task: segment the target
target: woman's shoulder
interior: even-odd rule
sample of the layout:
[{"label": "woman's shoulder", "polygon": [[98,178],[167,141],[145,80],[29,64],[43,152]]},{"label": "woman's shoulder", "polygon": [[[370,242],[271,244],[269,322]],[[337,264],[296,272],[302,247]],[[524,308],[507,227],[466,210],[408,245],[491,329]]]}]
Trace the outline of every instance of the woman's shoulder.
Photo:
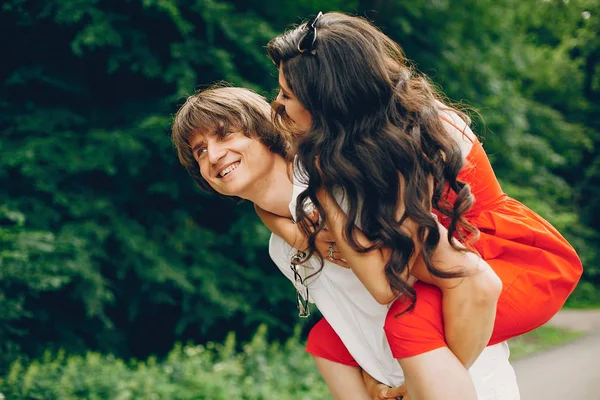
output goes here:
[{"label": "woman's shoulder", "polygon": [[468,122],[463,119],[456,111],[451,108],[440,103],[441,105],[439,112],[441,120],[447,131],[452,137],[460,148],[463,158],[467,158],[472,149],[474,144],[478,139],[471,129]]}]

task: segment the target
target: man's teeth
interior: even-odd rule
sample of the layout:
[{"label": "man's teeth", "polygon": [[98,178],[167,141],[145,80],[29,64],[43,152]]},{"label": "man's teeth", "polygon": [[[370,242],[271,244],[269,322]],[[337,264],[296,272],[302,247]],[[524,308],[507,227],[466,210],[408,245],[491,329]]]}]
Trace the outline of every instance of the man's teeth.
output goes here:
[{"label": "man's teeth", "polygon": [[225,176],[234,170],[239,166],[239,162],[238,162],[231,165],[222,171],[220,172],[220,176],[223,177]]}]

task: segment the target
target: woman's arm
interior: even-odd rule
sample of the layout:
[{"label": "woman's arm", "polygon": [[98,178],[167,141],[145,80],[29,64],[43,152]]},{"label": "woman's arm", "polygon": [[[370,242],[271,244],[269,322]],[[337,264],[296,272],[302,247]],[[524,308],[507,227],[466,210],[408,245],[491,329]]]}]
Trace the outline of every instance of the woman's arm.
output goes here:
[{"label": "woman's arm", "polygon": [[[473,253],[459,251],[452,247],[447,239],[447,230],[439,223],[440,241],[433,254],[433,262],[440,270],[451,271],[459,266],[465,268],[466,276],[461,278],[441,279],[431,275],[421,257],[416,256],[410,260],[408,271],[419,280],[437,286],[442,290],[446,340],[450,349],[467,369],[475,361],[490,339],[495,319],[497,301],[502,288],[501,281],[486,262]],[[390,253],[388,248],[364,253],[355,252],[344,239],[343,230],[347,216],[329,195],[320,193],[319,198],[327,214],[329,232],[321,232],[317,245],[322,255],[326,255],[328,242],[336,242],[336,251],[333,262],[344,267],[349,266],[377,301],[383,304],[391,302],[396,296],[388,284],[384,268]],[[307,249],[307,241],[297,225],[287,218],[276,216],[255,206],[256,212],[269,229],[293,247],[302,250]],[[357,241],[365,247],[371,244],[360,230],[356,229]],[[407,220],[408,232],[416,232],[416,224]],[[420,249],[416,248],[414,254],[418,254]]]},{"label": "woman's arm", "polygon": [[[432,256],[433,261],[437,268],[443,271],[452,272],[460,268],[465,272],[465,277],[445,279],[434,277],[428,270],[420,254],[420,245],[416,243],[414,254],[406,271],[406,279],[409,273],[425,283],[433,284],[442,290],[446,340],[451,350],[465,367],[470,367],[490,340],[494,324],[497,303],[502,287],[501,281],[486,262],[473,253],[456,250],[447,240],[447,231],[439,222],[440,241]],[[341,254],[355,274],[379,303],[386,304],[392,301],[397,295],[390,287],[385,274],[385,266],[390,255],[390,249],[379,249],[363,253],[354,251],[345,238],[344,232],[347,216],[335,200],[322,189],[318,195],[327,216],[327,225]],[[372,244],[358,228],[354,231],[356,242],[365,247]],[[408,219],[404,227],[407,232],[417,234],[417,225]]]},{"label": "woman's arm", "polygon": [[[348,217],[335,200],[324,190],[319,190],[318,195],[319,201],[325,212],[327,228],[335,240],[336,245],[352,270],[357,277],[376,300],[381,304],[387,304],[396,298],[397,294],[393,292],[387,280],[385,273],[385,266],[390,253],[387,249],[378,249],[367,252],[357,252],[350,245],[344,235],[344,228]],[[357,228],[354,232],[356,241],[363,247],[369,247],[371,243],[361,230]],[[408,270],[405,279],[408,279]]]}]

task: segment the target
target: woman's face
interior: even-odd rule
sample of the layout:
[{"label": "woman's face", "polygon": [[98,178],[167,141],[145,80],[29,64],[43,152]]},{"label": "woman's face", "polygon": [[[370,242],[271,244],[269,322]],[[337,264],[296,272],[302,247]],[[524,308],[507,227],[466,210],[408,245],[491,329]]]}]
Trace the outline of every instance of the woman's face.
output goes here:
[{"label": "woman's face", "polygon": [[283,63],[281,63],[279,67],[279,73],[278,77],[279,83],[279,92],[276,101],[285,107],[286,114],[291,118],[301,131],[306,131],[312,126],[312,117],[308,111],[290,89],[283,71]]}]

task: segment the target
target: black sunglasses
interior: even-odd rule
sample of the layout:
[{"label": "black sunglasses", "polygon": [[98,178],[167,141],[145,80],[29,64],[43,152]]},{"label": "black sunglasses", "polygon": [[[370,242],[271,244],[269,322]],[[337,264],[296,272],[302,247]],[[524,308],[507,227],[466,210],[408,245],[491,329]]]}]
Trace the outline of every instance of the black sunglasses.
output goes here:
[{"label": "black sunglasses", "polygon": [[[306,318],[310,316],[310,310],[308,302],[309,296],[308,288],[298,270],[298,265],[305,261],[307,255],[304,251],[299,251],[292,256],[290,266],[293,272],[296,289],[296,293],[297,305],[299,313],[299,317]],[[301,294],[297,286],[303,286],[303,292],[305,293]]]},{"label": "black sunglasses", "polygon": [[298,52],[303,53],[308,52],[314,55],[316,54],[316,49],[314,48],[317,37],[317,30],[315,26],[317,21],[323,16],[323,12],[319,12],[316,16],[311,22],[306,25],[307,32],[298,44]]}]

